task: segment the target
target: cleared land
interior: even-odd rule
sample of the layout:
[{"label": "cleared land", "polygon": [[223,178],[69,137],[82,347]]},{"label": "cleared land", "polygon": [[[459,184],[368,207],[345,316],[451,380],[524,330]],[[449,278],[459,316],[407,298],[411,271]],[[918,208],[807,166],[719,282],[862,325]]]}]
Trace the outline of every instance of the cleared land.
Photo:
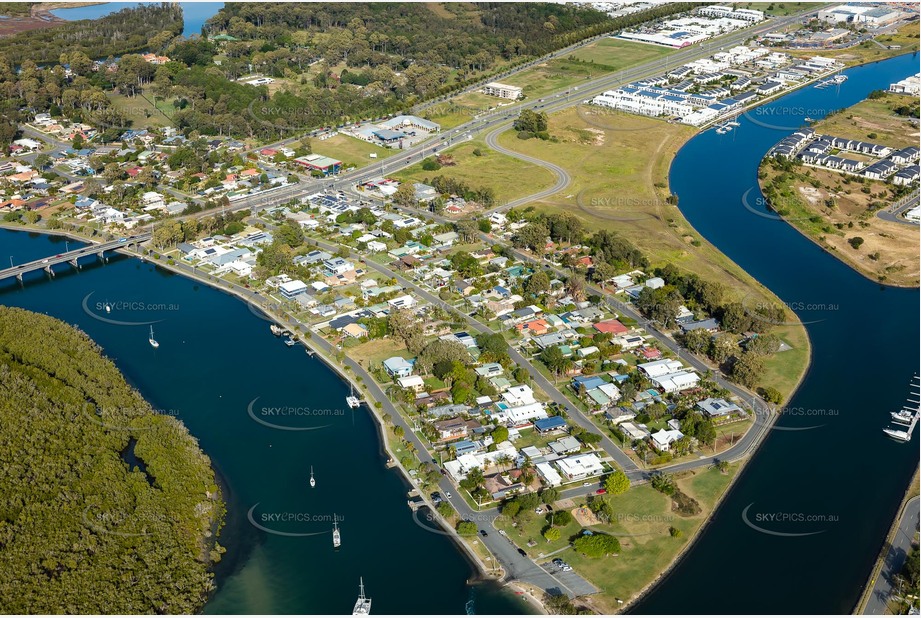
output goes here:
[{"label": "cleared land", "polygon": [[[648,485],[635,486],[620,496],[604,496],[612,507],[615,515],[612,523],[599,523],[585,506],[586,499],[563,500],[557,503],[556,510],[570,510],[575,520],[561,528],[561,539],[548,543],[540,534],[547,526],[546,515],[530,514],[527,521],[516,526],[507,518],[499,517],[496,522],[518,546],[523,548],[541,564],[560,557],[601,591],[597,594],[581,600],[600,613],[613,613],[622,608],[617,599],[627,602],[633,599],[658,578],[687,546],[710,515],[738,469],[738,465],[731,465],[727,474],[711,469],[689,474],[677,481],[680,490],[700,503],[701,512],[691,516],[681,515],[673,510],[671,499]],[[612,534],[620,541],[621,551],[616,555],[599,558],[586,558],[568,546],[570,542],[583,529]],[[678,536],[671,536],[670,527],[681,531]],[[526,544],[530,539],[537,543],[530,549]]]},{"label": "cleared land", "polygon": [[[765,195],[773,195],[772,204],[794,227],[867,277],[894,285],[917,286],[919,282],[919,227],[885,220],[875,216],[878,210],[893,201],[905,190],[888,183],[860,178],[829,170],[800,166],[784,171],[777,169],[769,162],[764,165],[764,176],[760,181]],[[907,118],[894,113],[896,109],[917,104],[917,99],[902,95],[888,94],[880,98],[867,99],[814,125],[817,132],[846,138],[870,141],[896,147],[918,145],[919,131]]]},{"label": "cleared land", "polygon": [[[572,176],[572,183],[565,192],[532,204],[537,210],[547,212],[569,212],[582,219],[589,230],[603,228],[615,231],[631,241],[647,255],[654,267],[672,263],[704,278],[724,284],[729,294],[741,301],[746,296],[770,303],[780,303],[771,293],[695,232],[676,206],[668,204],[667,173],[675,153],[697,130],[688,126],[587,107],[578,107],[550,116],[550,133],[560,141],[519,140],[512,130],[499,137],[502,146],[563,166]],[[765,374],[758,386],[774,386],[785,396],[789,395],[808,365],[809,349],[805,330],[800,326],[784,326],[775,331],[792,349],[772,356],[765,362]]]},{"label": "cleared land", "polygon": [[[399,150],[384,148],[347,135],[337,134],[324,140],[315,139],[311,141],[312,150],[323,155],[338,159],[343,162],[345,169],[351,166],[362,167],[379,162],[399,152]],[[370,157],[372,153],[377,155],[375,159]]]},{"label": "cleared land", "polygon": [[[480,140],[472,140],[446,149],[443,153],[454,157],[456,165],[443,167],[436,171],[427,171],[422,169],[421,164],[416,164],[394,175],[397,179],[424,182],[438,176],[442,176],[457,179],[465,182],[472,188],[490,187],[494,190],[498,204],[539,191],[552,185],[554,181],[552,173],[541,167],[501,154],[490,149]],[[481,152],[481,157],[472,153],[477,149]]]},{"label": "cleared land", "polygon": [[135,128],[172,126],[171,118],[176,110],[171,103],[161,100],[154,100],[152,93],[147,92],[135,97],[129,97],[121,94],[107,93],[108,98],[113,106],[124,114],[127,121],[127,126]]}]

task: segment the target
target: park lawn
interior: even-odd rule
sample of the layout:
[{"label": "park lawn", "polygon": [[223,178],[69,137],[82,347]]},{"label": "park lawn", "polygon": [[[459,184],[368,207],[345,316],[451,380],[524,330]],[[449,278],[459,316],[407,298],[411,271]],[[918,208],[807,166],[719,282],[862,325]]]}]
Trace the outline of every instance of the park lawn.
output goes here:
[{"label": "park lawn", "polygon": [[[312,140],[312,149],[319,153],[342,161],[344,169],[351,166],[359,168],[374,164],[396,154],[398,150],[381,147],[347,135],[339,133],[324,140]],[[371,153],[378,155],[376,158],[370,158]]]},{"label": "park lawn", "polygon": [[158,101],[155,107],[152,93],[148,91],[134,97],[130,97],[120,94],[107,93],[110,102],[114,108],[118,109],[124,113],[130,127],[137,129],[151,127],[161,127],[173,125],[171,118],[175,110],[172,104],[165,101]]},{"label": "park lawn", "polygon": [[[400,181],[424,182],[438,176],[453,178],[463,181],[473,188],[489,187],[495,191],[497,204],[501,204],[513,199],[535,192],[552,185],[554,181],[552,173],[543,168],[494,151],[487,147],[483,141],[475,140],[460,143],[445,150],[440,154],[448,154],[454,157],[456,165],[443,167],[436,171],[424,171],[420,162],[393,175]],[[472,153],[478,148],[483,156],[477,156]]]},{"label": "park lawn", "polygon": [[564,58],[602,65],[596,73],[617,71],[661,57],[675,52],[675,49],[654,45],[649,45],[610,37],[606,37],[584,46],[567,54]]},{"label": "park lawn", "polygon": [[[699,235],[684,218],[679,209],[668,203],[667,175],[672,159],[680,147],[696,133],[694,127],[580,106],[549,116],[549,133],[560,141],[520,140],[513,131],[505,131],[498,140],[504,147],[566,167],[573,181],[563,192],[531,204],[536,210],[547,213],[567,212],[581,218],[587,230],[610,229],[632,242],[648,257],[654,268],[669,263],[724,285],[729,299],[782,304],[774,295]],[[760,386],[773,386],[785,394],[790,393],[808,365],[808,340],[804,328],[796,326],[778,327],[777,332],[797,353],[787,352],[774,356]]]},{"label": "park lawn", "polygon": [[[671,512],[671,500],[648,485],[635,486],[622,495],[608,497],[616,515],[615,523],[589,526],[593,530],[610,533],[617,537],[622,545],[619,555],[600,558],[587,558],[571,549],[557,554],[580,574],[601,590],[598,594],[584,600],[592,608],[602,613],[613,613],[622,607],[616,600],[630,601],[664,572],[690,542],[710,515],[738,469],[738,465],[732,465],[725,475],[714,469],[692,473],[677,482],[683,492],[697,499],[702,508],[702,513],[688,518]],[[672,537],[668,531],[673,527],[681,531],[680,537]]]},{"label": "park lawn", "polygon": [[866,41],[855,47],[835,50],[784,50],[795,56],[803,58],[818,56],[834,58],[850,66],[882,60],[907,53],[916,52],[919,48],[919,22],[915,21],[899,28],[893,33],[880,35],[875,39],[885,46],[900,46],[900,49],[885,49],[870,41]]},{"label": "park lawn", "polygon": [[[513,541],[515,545],[525,550],[531,557],[538,559],[567,546],[571,537],[579,533],[581,527],[575,519],[565,526],[559,527],[561,532],[560,539],[549,543],[542,535],[543,530],[547,527],[546,509],[540,516],[532,512],[525,522],[514,522],[509,518],[500,515],[495,521],[496,527],[505,531],[508,537]],[[533,547],[526,547],[529,540],[537,541],[537,545]]]},{"label": "park lawn", "polygon": [[815,132],[846,138],[880,143],[895,148],[902,148],[908,146],[917,146],[919,139],[919,131],[906,117],[896,115],[894,110],[900,107],[917,103],[917,99],[909,96],[891,93],[887,93],[880,98],[864,100],[835,114],[830,115],[813,125]]}]

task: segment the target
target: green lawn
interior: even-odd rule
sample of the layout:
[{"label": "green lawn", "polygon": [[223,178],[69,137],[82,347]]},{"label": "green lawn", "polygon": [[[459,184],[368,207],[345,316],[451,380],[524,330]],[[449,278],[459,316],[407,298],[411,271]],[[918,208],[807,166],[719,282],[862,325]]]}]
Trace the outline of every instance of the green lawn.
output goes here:
[{"label": "green lawn", "polygon": [[152,93],[148,92],[134,97],[129,97],[124,95],[108,93],[107,95],[113,107],[122,111],[128,121],[128,125],[134,128],[141,128],[170,126],[172,122],[171,118],[175,110],[171,104],[164,101],[156,100],[157,106],[155,107]]},{"label": "green lawn", "polygon": [[[338,159],[343,162],[343,167],[346,168],[351,166],[362,167],[374,164],[398,153],[398,150],[381,147],[356,138],[341,134],[337,134],[325,140],[312,140],[312,147],[314,151],[323,155]],[[376,154],[377,158],[371,158],[369,154]]]},{"label": "green lawn", "polygon": [[804,11],[821,8],[825,3],[813,2],[748,2],[746,3],[737,3],[733,5],[737,8],[751,9],[764,11],[766,15],[777,16],[786,16]]},{"label": "green lawn", "polygon": [[[473,140],[456,145],[442,152],[454,156],[457,165],[443,167],[436,171],[425,171],[419,163],[395,174],[396,179],[424,182],[440,175],[461,180],[474,188],[489,187],[493,188],[499,204],[540,190],[553,184],[553,175],[546,169],[491,150],[481,140]],[[477,156],[472,153],[478,148],[481,152],[481,156]]]},{"label": "green lawn", "polygon": [[603,38],[570,53],[565,58],[603,65],[605,72],[621,70],[634,65],[641,64],[674,52],[675,50],[665,47],[650,45],[612,38]]},{"label": "green lawn", "polygon": [[[615,513],[615,523],[591,526],[593,530],[611,533],[619,539],[621,546],[620,555],[594,559],[585,557],[570,549],[557,554],[579,573],[600,589],[599,594],[592,597],[594,607],[606,613],[612,613],[618,609],[617,599],[629,601],[665,570],[693,537],[707,518],[739,467],[735,464],[725,476],[714,469],[698,472],[677,482],[682,490],[699,501],[703,510],[700,514],[690,517],[679,516],[671,511],[670,500],[647,485],[633,487],[621,496],[608,497]],[[672,537],[668,531],[673,527],[681,531],[680,537]]]}]

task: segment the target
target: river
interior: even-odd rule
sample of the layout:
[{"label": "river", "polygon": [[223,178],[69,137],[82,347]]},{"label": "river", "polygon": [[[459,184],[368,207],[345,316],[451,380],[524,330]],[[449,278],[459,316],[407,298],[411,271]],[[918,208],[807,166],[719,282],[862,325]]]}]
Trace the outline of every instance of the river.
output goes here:
[{"label": "river", "polygon": [[[97,19],[126,8],[132,8],[142,4],[153,4],[141,2],[109,2],[99,4],[57,9],[50,11],[54,16],[70,21],[75,21],[85,19]],[[224,2],[179,2],[183,10],[184,25],[183,36],[200,35],[204,22],[218,12],[223,6]]]},{"label": "river", "polygon": [[[46,313],[80,327],[101,346],[130,382],[157,409],[180,418],[209,455],[227,490],[228,520],[220,540],[229,550],[217,570],[219,588],[204,613],[291,614],[344,614],[352,609],[362,576],[376,614],[463,614],[471,598],[475,613],[514,614],[531,610],[522,600],[494,583],[466,584],[475,571],[448,537],[424,527],[424,515],[413,516],[406,503],[407,484],[396,470],[387,469],[375,422],[366,409],[348,410],[344,401],[349,389],[321,361],[308,357],[301,346],[289,348],[269,333],[268,323],[235,297],[133,258],[115,256],[107,265],[91,261],[78,273],[69,266],[58,266],[54,281],[42,272],[28,274],[23,287],[14,280],[0,282],[0,303]],[[0,259],[20,263],[65,251],[64,239],[0,229]],[[343,547],[334,552],[331,535],[333,515],[338,519]],[[151,320],[160,347],[154,350],[147,342]],[[272,429],[252,417],[278,426],[317,429],[298,431]],[[314,467],[318,486],[308,488],[310,465]],[[109,314],[102,308],[107,301],[113,308]]]},{"label": "river", "polygon": [[919,290],[886,287],[862,277],[764,208],[756,177],[760,160],[772,145],[797,128],[805,117],[819,118],[864,99],[869,92],[918,72],[918,56],[907,55],[845,71],[849,78],[840,88],[799,90],[740,117],[741,127],[723,136],[710,129],[692,139],[678,152],[670,170],[670,184],[683,214],[701,234],[794,309],[807,328],[814,352],[808,375],[783,416],[747,467],[695,545],[667,578],[632,610],[637,613],[678,614],[694,613],[729,614],[759,613],[846,614],[853,609],[918,462],[917,435],[911,444],[894,443],[881,432],[892,410],[899,410],[908,397],[910,380],[919,368]]}]

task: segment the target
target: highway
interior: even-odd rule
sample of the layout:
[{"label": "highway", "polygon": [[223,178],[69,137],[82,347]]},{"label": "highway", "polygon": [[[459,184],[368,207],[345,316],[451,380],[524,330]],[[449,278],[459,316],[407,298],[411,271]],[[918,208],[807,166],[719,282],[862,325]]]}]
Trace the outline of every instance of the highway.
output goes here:
[{"label": "highway", "polygon": [[[758,34],[776,29],[800,20],[808,12],[769,20],[763,24],[726,34],[707,42],[672,53],[660,59],[586,81],[575,89],[571,88],[542,99],[530,100],[475,118],[468,122],[435,135],[376,164],[321,180],[308,180],[280,188],[264,195],[257,194],[235,201],[228,209],[232,210],[272,207],[340,185],[354,185],[396,172],[410,166],[458,141],[470,139],[474,134],[505,131],[523,109],[552,113],[581,103],[597,94],[640,79],[661,73],[669,68],[711,55],[721,47],[735,46]],[[290,138],[289,142],[300,138]]]}]

